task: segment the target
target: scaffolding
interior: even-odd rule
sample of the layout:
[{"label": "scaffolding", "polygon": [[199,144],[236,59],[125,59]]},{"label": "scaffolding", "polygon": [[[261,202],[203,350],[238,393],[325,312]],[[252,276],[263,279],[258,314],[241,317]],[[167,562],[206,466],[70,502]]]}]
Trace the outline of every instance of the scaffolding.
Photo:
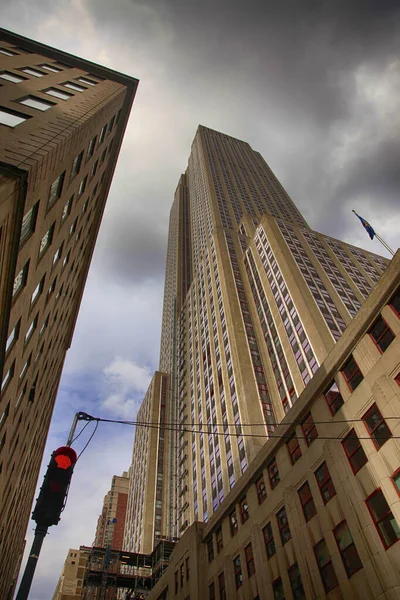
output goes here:
[{"label": "scaffolding", "polygon": [[149,593],[161,577],[168,566],[172,553],[178,538],[164,538],[159,540],[151,554],[132,553],[120,550],[115,550],[108,548],[92,547],[89,552],[83,584],[82,595],[82,600],[116,600],[117,598],[125,600],[143,600]]}]

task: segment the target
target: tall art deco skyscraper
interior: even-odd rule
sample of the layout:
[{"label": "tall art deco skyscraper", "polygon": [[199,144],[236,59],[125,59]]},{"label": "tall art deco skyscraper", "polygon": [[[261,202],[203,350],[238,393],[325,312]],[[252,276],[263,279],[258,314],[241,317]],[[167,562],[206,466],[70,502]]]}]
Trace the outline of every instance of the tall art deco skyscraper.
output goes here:
[{"label": "tall art deco skyscraper", "polygon": [[[160,357],[160,372],[156,373],[137,420],[159,421],[160,431],[138,427],[134,447],[134,469],[140,457],[145,457],[137,478],[132,477],[128,525],[125,532],[125,550],[148,552],[157,538],[164,536],[180,536],[194,520],[207,521],[288,412],[382,275],[388,263],[386,259],[312,230],[260,154],[244,142],[200,126],[194,140],[186,172],[180,178],[170,216]],[[133,490],[146,490],[143,504]]]},{"label": "tall art deco skyscraper", "polygon": [[4,30],[0,29],[0,383],[0,599],[11,598],[24,546],[24,539],[49,426],[66,353],[70,345],[91,260],[109,189],[138,82],[132,78]]}]

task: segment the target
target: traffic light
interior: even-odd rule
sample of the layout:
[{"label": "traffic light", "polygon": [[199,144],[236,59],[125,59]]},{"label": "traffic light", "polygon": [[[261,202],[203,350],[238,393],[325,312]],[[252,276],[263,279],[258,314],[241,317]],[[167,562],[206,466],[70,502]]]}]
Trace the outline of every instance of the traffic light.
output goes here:
[{"label": "traffic light", "polygon": [[36,504],[32,517],[38,525],[47,527],[53,525],[57,525],[60,519],[61,513],[65,505],[66,498],[74,467],[77,460],[76,452],[70,446],[63,446],[54,451],[51,457]]}]

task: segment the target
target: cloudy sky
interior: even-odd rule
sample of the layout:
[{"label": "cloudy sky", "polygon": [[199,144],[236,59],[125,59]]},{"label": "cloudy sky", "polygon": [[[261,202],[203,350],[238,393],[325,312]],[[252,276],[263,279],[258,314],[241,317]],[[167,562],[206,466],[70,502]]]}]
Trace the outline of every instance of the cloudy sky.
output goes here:
[{"label": "cloudy sky", "polygon": [[[378,242],[371,242],[350,209],[357,209],[394,248],[399,246],[400,198],[400,148],[398,99],[400,95],[400,15],[397,2],[386,0],[278,0],[141,0],[12,0],[0,0],[1,26],[141,79],[112,186],[72,345],[68,354],[44,461],[46,465],[51,451],[65,442],[74,414],[79,410],[110,418],[134,418],[153,370],[157,367],[168,215],[179,174],[185,170],[192,140],[199,122],[247,141],[265,157],[313,228],[381,253]],[[113,474],[119,474],[129,466],[133,432],[128,426],[102,424],[76,469],[68,503],[60,525],[46,538],[31,595],[32,600],[50,599],[69,548],[93,542],[96,521]],[[84,445],[89,426],[76,444],[77,451]],[[32,538],[32,521],[28,531],[28,545]]]}]

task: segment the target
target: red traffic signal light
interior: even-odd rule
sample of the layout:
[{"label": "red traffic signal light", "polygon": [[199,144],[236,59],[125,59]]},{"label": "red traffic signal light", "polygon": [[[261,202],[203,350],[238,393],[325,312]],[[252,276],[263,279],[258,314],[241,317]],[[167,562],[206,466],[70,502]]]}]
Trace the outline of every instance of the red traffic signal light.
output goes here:
[{"label": "red traffic signal light", "polygon": [[70,447],[66,446],[59,448],[53,453],[44,478],[43,482],[32,517],[38,525],[46,526],[57,525],[60,519],[60,515],[65,505],[66,498],[74,466],[77,460],[76,452]]}]

